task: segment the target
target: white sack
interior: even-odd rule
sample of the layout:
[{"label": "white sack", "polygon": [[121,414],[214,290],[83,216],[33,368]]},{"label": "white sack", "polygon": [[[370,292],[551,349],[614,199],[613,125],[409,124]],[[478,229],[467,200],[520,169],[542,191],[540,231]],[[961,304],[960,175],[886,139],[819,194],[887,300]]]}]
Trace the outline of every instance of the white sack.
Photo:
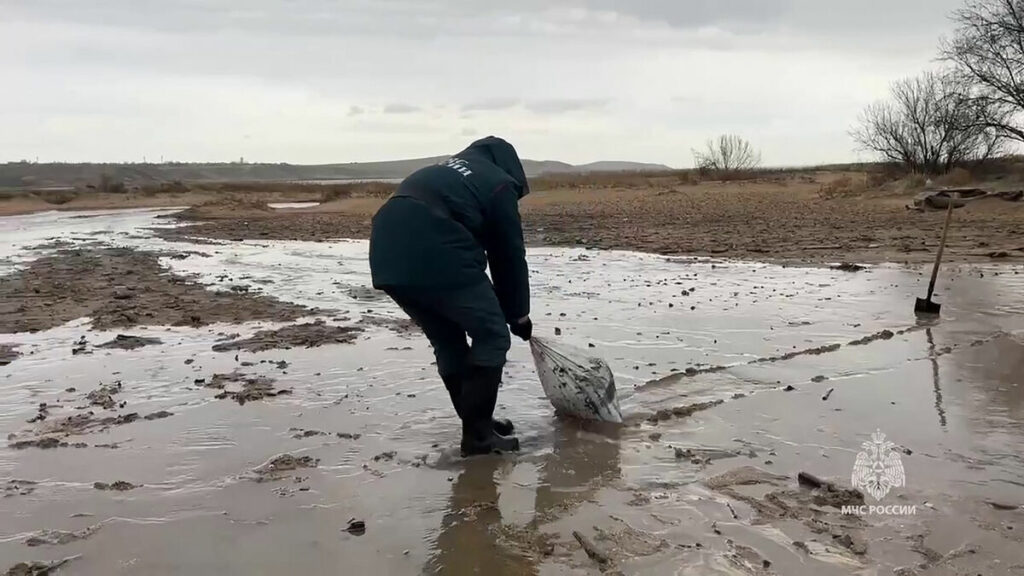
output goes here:
[{"label": "white sack", "polygon": [[602,359],[590,356],[585,351],[563,343],[556,343],[545,338],[533,337],[530,341],[537,372],[546,395],[558,413],[585,419],[621,423],[622,416],[616,395],[613,375],[608,365]]}]

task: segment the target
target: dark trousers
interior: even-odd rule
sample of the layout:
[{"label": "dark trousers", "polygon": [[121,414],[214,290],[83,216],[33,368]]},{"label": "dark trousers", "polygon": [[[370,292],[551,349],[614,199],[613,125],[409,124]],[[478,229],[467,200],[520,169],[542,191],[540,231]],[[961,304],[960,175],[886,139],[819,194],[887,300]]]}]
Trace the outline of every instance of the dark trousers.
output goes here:
[{"label": "dark trousers", "polygon": [[[465,371],[467,365],[486,367],[500,367],[504,365],[511,343],[509,330],[493,287],[488,280],[473,286],[450,289],[433,289],[410,287],[384,288],[388,294],[423,331],[433,347],[439,374],[442,378],[456,377]],[[471,339],[471,344],[467,343],[467,336]]]}]

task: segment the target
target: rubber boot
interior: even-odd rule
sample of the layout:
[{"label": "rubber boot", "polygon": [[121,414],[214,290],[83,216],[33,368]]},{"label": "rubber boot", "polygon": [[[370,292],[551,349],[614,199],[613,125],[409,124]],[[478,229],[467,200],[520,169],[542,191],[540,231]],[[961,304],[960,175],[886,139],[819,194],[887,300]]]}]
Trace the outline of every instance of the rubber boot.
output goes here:
[{"label": "rubber boot", "polygon": [[461,447],[462,456],[519,451],[519,440],[513,436],[501,436],[495,432],[493,421],[493,411],[496,403],[498,388],[502,374],[502,367],[488,367],[472,366],[468,371],[460,396],[463,428]]},{"label": "rubber boot", "polygon": [[[449,394],[452,403],[458,416],[463,420],[463,414],[461,409],[462,377],[457,375],[450,376],[442,376],[442,380]],[[514,434],[514,426],[511,420],[503,418],[493,418],[492,423],[494,431],[501,436],[508,436]]]}]

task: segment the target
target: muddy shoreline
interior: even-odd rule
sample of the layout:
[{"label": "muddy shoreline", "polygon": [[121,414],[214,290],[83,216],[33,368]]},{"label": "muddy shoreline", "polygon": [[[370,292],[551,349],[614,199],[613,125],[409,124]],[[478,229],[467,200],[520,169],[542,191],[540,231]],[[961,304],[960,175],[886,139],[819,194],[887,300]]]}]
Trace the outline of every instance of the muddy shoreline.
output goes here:
[{"label": "muddy shoreline", "polygon": [[[718,184],[631,190],[595,189],[542,191],[530,194],[520,203],[526,240],[532,246],[571,246],[610,250],[626,250],[668,255],[690,255],[797,263],[923,263],[933,259],[944,214],[940,211],[908,211],[909,195],[823,198],[809,184]],[[186,226],[158,230],[159,236],[171,240],[296,240],[324,242],[343,238],[368,239],[373,214],[383,201],[379,198],[349,198],[301,210],[278,211],[212,202],[172,217]],[[989,201],[956,210],[946,251],[948,262],[1024,261],[1024,202]]]},{"label": "muddy shoreline", "polygon": [[95,329],[126,328],[136,326],[202,326],[218,322],[237,323],[253,320],[287,321],[314,314],[314,310],[265,296],[230,292],[214,292],[199,284],[169,273],[159,262],[159,258],[171,255],[123,248],[62,249],[32,261],[24,269],[0,277],[0,333],[32,332],[52,328],[82,317],[90,317]]}]

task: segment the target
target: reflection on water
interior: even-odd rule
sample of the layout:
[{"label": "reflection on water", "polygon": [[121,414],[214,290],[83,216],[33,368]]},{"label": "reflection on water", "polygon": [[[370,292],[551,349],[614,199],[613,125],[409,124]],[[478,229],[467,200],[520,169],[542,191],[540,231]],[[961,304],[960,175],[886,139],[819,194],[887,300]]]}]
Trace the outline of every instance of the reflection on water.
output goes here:
[{"label": "reflection on water", "polygon": [[552,432],[550,452],[526,459],[538,470],[537,482],[529,488],[534,491],[533,513],[523,526],[511,528],[528,536],[513,547],[502,539],[502,523],[509,524],[512,520],[503,518],[498,503],[499,496],[500,472],[509,468],[509,459],[495,456],[464,461],[462,471],[452,485],[452,494],[434,546],[434,551],[425,569],[426,573],[452,575],[471,574],[518,575],[535,574],[545,551],[538,546],[539,528],[568,514],[581,503],[593,499],[599,489],[621,477],[619,456],[621,427],[600,423],[585,423],[557,418]]},{"label": "reflection on water", "polygon": [[435,550],[425,569],[425,573],[453,575],[476,573],[502,575],[535,574],[533,560],[498,544],[502,520],[498,502],[498,480],[495,476],[499,469],[507,466],[507,460],[497,456],[489,456],[466,462],[464,469],[453,483],[451,496],[434,545]]},{"label": "reflection on water", "polygon": [[928,351],[929,357],[932,367],[932,371],[935,395],[935,406],[938,416],[940,425],[944,430],[946,427],[946,415],[942,400],[942,394],[940,380],[938,359],[931,326],[926,329],[926,335],[928,343]]}]

